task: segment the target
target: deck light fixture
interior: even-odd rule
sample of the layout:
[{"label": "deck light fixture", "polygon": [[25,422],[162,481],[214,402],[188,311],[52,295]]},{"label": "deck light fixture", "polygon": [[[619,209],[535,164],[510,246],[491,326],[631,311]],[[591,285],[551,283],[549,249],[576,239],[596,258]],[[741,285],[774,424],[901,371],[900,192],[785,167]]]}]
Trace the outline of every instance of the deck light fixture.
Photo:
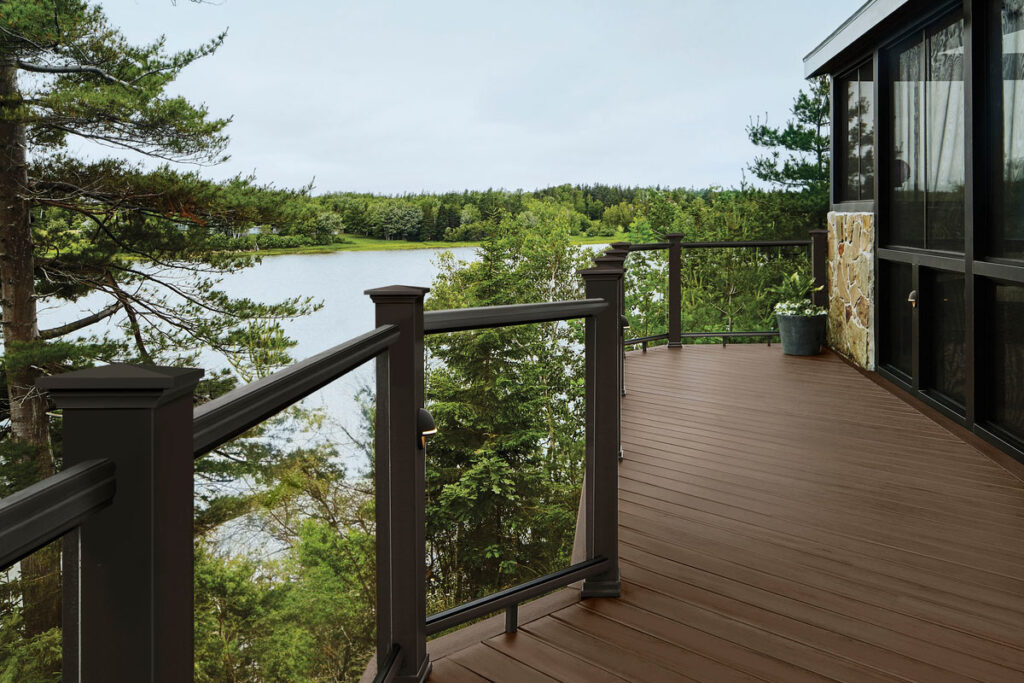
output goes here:
[{"label": "deck light fixture", "polygon": [[421,449],[425,449],[426,437],[437,433],[437,429],[433,418],[429,412],[424,408],[420,408],[418,412],[417,423],[417,428],[420,435],[419,443]]}]

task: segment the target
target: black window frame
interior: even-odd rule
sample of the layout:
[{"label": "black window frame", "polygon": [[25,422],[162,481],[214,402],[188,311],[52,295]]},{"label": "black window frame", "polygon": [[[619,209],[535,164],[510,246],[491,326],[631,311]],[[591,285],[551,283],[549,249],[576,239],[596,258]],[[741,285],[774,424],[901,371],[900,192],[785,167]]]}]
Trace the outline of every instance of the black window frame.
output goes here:
[{"label": "black window frame", "polygon": [[[865,54],[873,55],[875,83],[876,192],[874,202],[837,202],[838,164],[833,163],[832,210],[873,213],[875,218],[875,302],[873,358],[878,374],[931,408],[980,437],[1020,463],[1024,463],[1024,438],[999,425],[986,386],[992,379],[990,339],[993,316],[993,294],[995,285],[1024,286],[1024,260],[998,255],[991,246],[992,232],[997,229],[999,188],[1003,175],[1002,151],[1003,119],[1002,70],[989,67],[1002,62],[1001,0],[941,0],[934,5],[916,7],[873,33],[868,40],[857,45],[829,72],[833,77],[833,160],[839,152],[838,96],[840,76],[850,74],[853,66],[865,63]],[[919,32],[925,32],[958,11],[964,20],[965,151],[966,155],[964,251],[953,252],[887,244],[886,234],[892,215],[888,194],[883,190],[891,180],[890,158],[892,99],[887,92],[891,68],[888,55],[902,43]],[[913,267],[913,289],[919,290],[919,274],[932,268],[963,273],[967,366],[964,387],[966,405],[957,405],[931,388],[924,362],[928,350],[913,349],[913,378],[885,363],[883,297],[894,294],[881,291],[881,262],[900,262]],[[913,323],[915,340],[928,328],[916,319]]]},{"label": "black window frame", "polygon": [[[877,97],[877,73],[873,53],[832,78],[832,178],[832,204],[845,210],[860,211],[873,211],[877,191],[876,168],[870,173],[870,184],[858,184],[857,196],[845,196],[847,185],[842,160],[848,159],[849,139],[847,132],[849,128],[849,94],[844,85],[852,80],[858,83],[858,98],[864,97],[866,91],[860,84],[870,82],[870,87],[866,89],[871,102],[872,136],[871,150],[874,156],[873,163],[877,165],[878,154],[877,147],[878,106]],[[858,152],[856,156],[858,163],[858,179],[864,179],[863,169],[866,157],[858,137]],[[871,76],[871,81],[862,80],[865,72]],[[870,187],[869,191],[865,193],[865,187]]]}]

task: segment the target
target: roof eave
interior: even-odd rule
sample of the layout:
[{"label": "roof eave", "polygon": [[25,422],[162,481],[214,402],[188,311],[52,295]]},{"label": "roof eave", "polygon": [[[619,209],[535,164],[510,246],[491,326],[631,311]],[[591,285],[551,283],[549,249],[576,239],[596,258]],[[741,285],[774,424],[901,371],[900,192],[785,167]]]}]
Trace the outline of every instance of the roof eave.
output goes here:
[{"label": "roof eave", "polygon": [[911,0],[869,0],[865,4],[804,58],[805,78],[811,78],[828,73],[834,61],[877,26],[903,7],[911,2]]}]

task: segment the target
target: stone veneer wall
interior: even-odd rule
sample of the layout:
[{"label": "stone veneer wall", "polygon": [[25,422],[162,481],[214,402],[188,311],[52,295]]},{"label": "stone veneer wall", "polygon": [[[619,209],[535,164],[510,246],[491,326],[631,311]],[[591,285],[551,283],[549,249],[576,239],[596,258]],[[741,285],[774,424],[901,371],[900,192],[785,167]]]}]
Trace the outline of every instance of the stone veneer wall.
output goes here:
[{"label": "stone veneer wall", "polygon": [[847,213],[829,212],[828,217],[828,259],[827,270],[829,302],[828,343],[831,348],[846,356],[865,369],[874,370],[874,341],[873,334],[874,312],[874,215],[870,213]]}]

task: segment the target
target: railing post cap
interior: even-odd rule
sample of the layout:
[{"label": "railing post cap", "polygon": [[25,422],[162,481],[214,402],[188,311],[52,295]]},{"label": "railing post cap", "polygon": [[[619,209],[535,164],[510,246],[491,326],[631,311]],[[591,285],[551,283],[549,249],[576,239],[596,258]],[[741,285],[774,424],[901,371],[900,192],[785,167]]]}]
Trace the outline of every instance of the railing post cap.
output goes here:
[{"label": "railing post cap", "polygon": [[37,379],[36,385],[40,390],[47,391],[59,407],[78,407],[101,408],[140,406],[154,406],[193,390],[205,372],[201,369],[159,366],[149,366],[116,363]]},{"label": "railing post cap", "polygon": [[430,289],[426,287],[395,285],[365,290],[364,294],[369,295],[374,302],[411,300],[414,301],[423,299]]},{"label": "railing post cap", "polygon": [[684,236],[684,233],[670,233],[666,235],[667,239],[671,241],[681,241]]},{"label": "railing post cap", "polygon": [[619,249],[628,251],[631,244],[630,242],[614,242],[608,245],[614,249],[621,250]]},{"label": "railing post cap", "polygon": [[810,229],[809,234],[814,235],[827,235],[828,230],[823,228]]},{"label": "railing post cap", "polygon": [[579,275],[586,279],[617,279],[622,277],[625,273],[624,268],[605,265],[602,266],[578,271]]},{"label": "railing post cap", "polygon": [[616,255],[607,255],[595,257],[591,260],[600,267],[607,267],[609,266],[614,267],[618,266],[621,267],[624,262],[624,258]]}]

